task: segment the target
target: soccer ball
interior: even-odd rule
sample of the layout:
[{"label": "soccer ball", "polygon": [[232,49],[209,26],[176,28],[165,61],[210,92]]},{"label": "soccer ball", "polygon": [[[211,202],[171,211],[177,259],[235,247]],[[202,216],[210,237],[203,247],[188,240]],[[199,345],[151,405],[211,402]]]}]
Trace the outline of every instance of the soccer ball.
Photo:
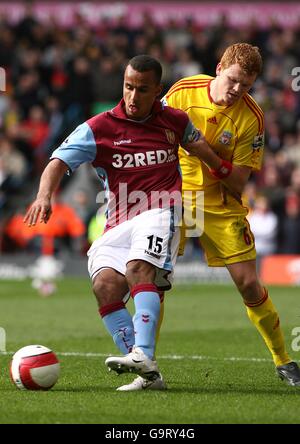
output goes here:
[{"label": "soccer ball", "polygon": [[48,348],[41,345],[29,345],[18,350],[13,356],[10,367],[10,371],[11,379],[18,388],[22,390],[47,390],[54,386],[58,379],[60,371],[60,364],[54,352]]}]

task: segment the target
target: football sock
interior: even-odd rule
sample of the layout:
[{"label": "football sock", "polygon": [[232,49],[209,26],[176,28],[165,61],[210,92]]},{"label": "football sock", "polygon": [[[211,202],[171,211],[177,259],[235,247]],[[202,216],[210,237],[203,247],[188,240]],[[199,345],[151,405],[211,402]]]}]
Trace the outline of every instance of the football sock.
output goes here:
[{"label": "football sock", "polygon": [[158,340],[159,340],[161,327],[163,321],[164,315],[164,292],[159,291],[160,303],[160,314],[156,330],[156,341],[155,348],[156,348]]},{"label": "football sock", "polygon": [[114,342],[123,355],[130,353],[135,342],[134,329],[131,315],[126,308],[124,302],[120,301],[121,302],[115,302],[104,306],[99,309],[99,312],[102,318],[104,324],[106,328],[112,337]]},{"label": "football sock", "polygon": [[248,316],[263,338],[272,355],[276,367],[291,362],[291,359],[287,353],[285,346],[283,334],[281,328],[278,314],[270,298],[266,289],[264,287],[264,294],[260,301],[252,304],[248,303],[246,304]]},{"label": "football sock", "polygon": [[154,356],[156,334],[160,310],[160,299],[157,288],[154,284],[137,284],[131,290],[131,294],[134,299],[135,309],[135,314],[133,318],[133,321],[135,333],[135,345],[141,349],[151,360]]}]

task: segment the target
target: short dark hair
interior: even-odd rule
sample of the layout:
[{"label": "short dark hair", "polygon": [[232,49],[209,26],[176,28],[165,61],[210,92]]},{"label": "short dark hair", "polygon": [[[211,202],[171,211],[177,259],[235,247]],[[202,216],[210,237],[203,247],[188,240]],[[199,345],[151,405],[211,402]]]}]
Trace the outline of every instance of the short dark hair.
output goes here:
[{"label": "short dark hair", "polygon": [[135,70],[139,72],[143,72],[152,71],[154,72],[157,83],[158,85],[161,81],[162,73],[162,67],[159,61],[152,57],[147,55],[138,55],[129,60],[127,66],[129,65]]}]

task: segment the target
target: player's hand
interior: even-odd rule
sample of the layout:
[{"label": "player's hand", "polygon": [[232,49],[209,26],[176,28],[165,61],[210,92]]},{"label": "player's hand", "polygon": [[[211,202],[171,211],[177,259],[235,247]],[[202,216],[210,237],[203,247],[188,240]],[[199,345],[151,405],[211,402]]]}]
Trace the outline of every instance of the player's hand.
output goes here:
[{"label": "player's hand", "polygon": [[28,226],[34,226],[39,221],[41,224],[42,222],[47,223],[52,213],[51,202],[49,198],[37,198],[30,207],[27,211],[22,222],[27,223]]},{"label": "player's hand", "polygon": [[183,147],[188,156],[195,156],[202,160],[202,154],[207,148],[207,143],[205,138],[202,134],[199,139],[197,141],[188,143],[184,146]]}]

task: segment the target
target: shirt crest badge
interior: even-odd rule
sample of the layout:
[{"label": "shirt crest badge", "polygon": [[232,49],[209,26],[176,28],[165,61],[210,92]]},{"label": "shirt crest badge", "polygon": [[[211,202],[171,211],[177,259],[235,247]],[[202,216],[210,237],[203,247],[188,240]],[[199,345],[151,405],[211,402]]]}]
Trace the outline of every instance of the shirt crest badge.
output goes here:
[{"label": "shirt crest badge", "polygon": [[168,141],[171,145],[174,145],[176,140],[175,133],[172,131],[168,129],[165,129],[166,136]]},{"label": "shirt crest badge", "polygon": [[231,139],[233,135],[231,132],[227,131],[223,131],[223,132],[220,137],[219,140],[219,142],[225,145],[230,145],[231,141]]},{"label": "shirt crest badge", "polygon": [[258,150],[264,146],[264,134],[259,134],[254,137],[252,145],[253,150]]}]

